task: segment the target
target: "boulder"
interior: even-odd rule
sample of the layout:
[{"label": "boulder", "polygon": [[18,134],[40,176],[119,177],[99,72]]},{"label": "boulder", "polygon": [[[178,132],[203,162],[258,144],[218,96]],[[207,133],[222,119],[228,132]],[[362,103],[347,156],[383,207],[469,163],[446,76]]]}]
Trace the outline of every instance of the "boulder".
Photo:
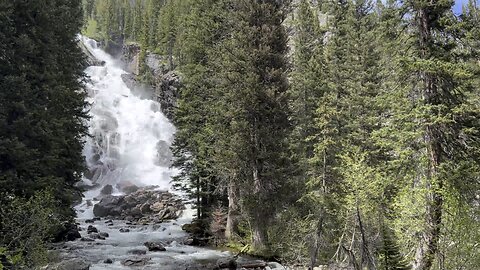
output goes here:
[{"label": "boulder", "polygon": [[104,260],[103,262],[106,264],[112,264],[113,262],[113,260],[108,258],[109,259]]},{"label": "boulder", "polygon": [[164,209],[165,205],[161,202],[157,202],[153,204],[150,207],[151,211],[156,212],[158,212]]},{"label": "boulder", "polygon": [[79,240],[83,242],[93,242],[96,241],[92,238],[88,237],[83,237]]},{"label": "boulder", "polygon": [[101,240],[105,240],[107,239],[98,233],[91,233],[89,236],[90,238],[95,239]]},{"label": "boulder", "polygon": [[123,196],[116,196],[108,195],[101,199],[99,203],[95,204],[93,211],[94,215],[98,217],[116,216],[120,216],[125,208],[122,208],[122,205],[124,198]]},{"label": "boulder", "polygon": [[234,257],[228,257],[226,258],[221,258],[218,260],[217,261],[217,267],[220,269],[227,269],[236,270],[237,268],[237,263]]},{"label": "boulder", "polygon": [[124,192],[126,194],[131,194],[137,192],[139,189],[139,187],[135,185],[128,185],[130,186],[126,186],[122,188],[122,192]]},{"label": "boulder", "polygon": [[122,228],[118,231],[121,233],[126,233],[130,232],[130,230],[126,228]]},{"label": "boulder", "polygon": [[151,259],[152,258],[147,258],[136,257],[132,258],[129,258],[123,261],[122,260],[122,265],[127,266],[145,266]]},{"label": "boulder", "polygon": [[94,233],[98,233],[98,229],[92,225],[89,225],[87,229],[87,233],[89,234]]},{"label": "boulder", "polygon": [[79,232],[80,231],[80,227],[76,224],[71,223],[68,223],[64,224],[64,229],[58,233],[55,237],[55,242],[68,241],[74,241],[77,239],[81,238],[81,236]]},{"label": "boulder", "polygon": [[166,248],[164,247],[162,243],[158,242],[145,242],[144,245],[149,249],[147,250],[155,252],[160,251],[166,251]]},{"label": "boulder", "polygon": [[280,264],[276,262],[271,262],[267,263],[268,267],[270,267],[270,269],[282,270],[286,270],[286,268]]},{"label": "boulder", "polygon": [[109,184],[108,184],[104,186],[101,191],[101,194],[106,195],[111,195],[113,192],[113,186]]}]

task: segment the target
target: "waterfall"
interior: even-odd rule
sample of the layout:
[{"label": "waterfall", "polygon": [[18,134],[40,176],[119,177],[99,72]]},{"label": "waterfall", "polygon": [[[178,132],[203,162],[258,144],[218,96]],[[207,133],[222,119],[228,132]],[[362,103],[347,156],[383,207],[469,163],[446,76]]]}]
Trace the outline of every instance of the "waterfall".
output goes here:
[{"label": "waterfall", "polygon": [[126,73],[121,67],[121,63],[97,47],[96,41],[82,37],[84,44],[97,59],[104,62],[104,66],[91,66],[86,69],[86,73],[91,80],[87,83],[88,97],[87,101],[91,104],[90,111],[91,118],[89,124],[91,137],[87,137],[84,151],[89,171],[86,176],[91,182],[103,185],[110,184],[115,187],[119,183],[129,183],[141,186],[155,185],[164,190],[170,190],[170,180],[175,171],[169,168],[169,162],[165,162],[162,157],[171,155],[158,151],[169,151],[167,147],[160,147],[171,144],[175,128],[159,110],[159,104],[155,101],[147,99],[142,99],[140,95],[135,95],[123,81],[121,76]]}]

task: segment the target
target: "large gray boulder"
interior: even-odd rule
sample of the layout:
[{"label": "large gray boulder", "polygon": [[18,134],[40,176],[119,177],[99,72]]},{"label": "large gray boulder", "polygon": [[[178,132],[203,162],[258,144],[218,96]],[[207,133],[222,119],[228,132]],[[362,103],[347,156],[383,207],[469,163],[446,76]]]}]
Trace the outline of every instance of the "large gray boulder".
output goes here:
[{"label": "large gray boulder", "polygon": [[123,203],[124,197],[120,196],[116,196],[108,195],[101,199],[99,203],[95,204],[93,211],[94,215],[97,217],[117,216],[121,215],[124,209],[123,207],[124,207]]}]

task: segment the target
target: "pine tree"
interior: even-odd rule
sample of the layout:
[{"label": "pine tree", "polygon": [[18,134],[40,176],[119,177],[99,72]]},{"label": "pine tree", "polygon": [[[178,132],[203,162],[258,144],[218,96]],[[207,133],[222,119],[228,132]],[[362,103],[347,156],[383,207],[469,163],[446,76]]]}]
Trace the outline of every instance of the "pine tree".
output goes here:
[{"label": "pine tree", "polygon": [[223,57],[220,61],[218,68],[222,69],[220,86],[222,97],[220,109],[224,116],[222,120],[223,128],[220,132],[218,142],[221,150],[220,157],[224,166],[223,170],[229,174],[231,189],[239,188],[241,197],[242,209],[249,219],[252,231],[252,248],[258,252],[268,251],[268,225],[272,219],[280,202],[276,200],[287,183],[289,166],[287,138],[290,131],[286,76],[287,63],[285,57],[287,50],[286,32],[282,24],[284,17],[285,6],[283,2],[273,1],[256,1],[234,2],[235,24],[231,37],[222,48]]},{"label": "pine tree", "polygon": [[[442,238],[442,227],[445,215],[444,210],[447,205],[445,199],[447,195],[459,188],[453,176],[460,171],[470,170],[475,167],[478,153],[470,147],[476,148],[478,122],[476,120],[476,105],[468,98],[472,90],[472,74],[463,62],[458,61],[454,51],[457,45],[454,39],[456,35],[452,30],[456,24],[456,20],[451,11],[452,1],[440,1],[433,3],[427,3],[423,1],[411,1],[406,4],[413,14],[410,22],[415,31],[413,35],[415,42],[412,58],[406,59],[404,69],[415,79],[410,81],[412,94],[417,112],[417,129],[420,134],[420,150],[421,170],[417,171],[417,179],[415,183],[415,191],[419,192],[423,208],[416,253],[413,265],[414,269],[431,269],[439,252],[439,244]],[[475,177],[476,173],[466,176],[464,182],[467,186],[476,182],[469,177]]]}]

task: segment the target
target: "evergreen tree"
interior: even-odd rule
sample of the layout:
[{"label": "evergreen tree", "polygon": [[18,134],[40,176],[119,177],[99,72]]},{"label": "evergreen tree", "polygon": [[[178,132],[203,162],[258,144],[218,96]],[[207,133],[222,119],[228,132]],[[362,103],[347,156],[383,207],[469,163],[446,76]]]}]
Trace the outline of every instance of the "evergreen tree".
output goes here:
[{"label": "evergreen tree", "polygon": [[224,115],[218,141],[220,151],[219,156],[223,165],[223,170],[229,173],[230,180],[229,187],[233,189],[239,188],[242,209],[249,219],[252,231],[252,248],[260,253],[268,249],[268,237],[267,228],[277,210],[282,189],[286,186],[288,179],[289,163],[287,147],[287,139],[290,129],[287,91],[288,87],[286,76],[287,65],[286,58],[287,46],[286,33],[282,24],[285,14],[285,4],[281,1],[250,1],[233,3],[235,23],[231,38],[226,41],[222,49],[222,58],[219,64],[221,70],[221,80],[219,88],[221,92],[220,112]]},{"label": "evergreen tree", "polygon": [[[2,38],[0,64],[0,140],[0,192],[5,199],[5,212],[16,201],[27,201],[39,192],[49,193],[52,197],[50,226],[60,226],[65,222],[71,222],[74,214],[71,204],[80,196],[79,192],[74,186],[79,180],[84,168],[84,160],[82,154],[83,144],[82,139],[86,134],[85,120],[87,116],[85,108],[83,81],[84,58],[80,49],[77,45],[77,35],[83,23],[81,1],[71,1],[61,0],[49,1],[44,0],[35,2],[15,1],[1,1],[0,34]],[[23,254],[22,244],[17,241],[25,240],[27,236],[22,236],[9,243],[0,242],[0,246],[11,248],[11,255]],[[9,229],[8,224],[21,224],[23,220],[5,220],[0,220],[0,230]],[[27,267],[32,267],[33,262],[27,262]],[[39,219],[30,222],[44,222]]]}]

